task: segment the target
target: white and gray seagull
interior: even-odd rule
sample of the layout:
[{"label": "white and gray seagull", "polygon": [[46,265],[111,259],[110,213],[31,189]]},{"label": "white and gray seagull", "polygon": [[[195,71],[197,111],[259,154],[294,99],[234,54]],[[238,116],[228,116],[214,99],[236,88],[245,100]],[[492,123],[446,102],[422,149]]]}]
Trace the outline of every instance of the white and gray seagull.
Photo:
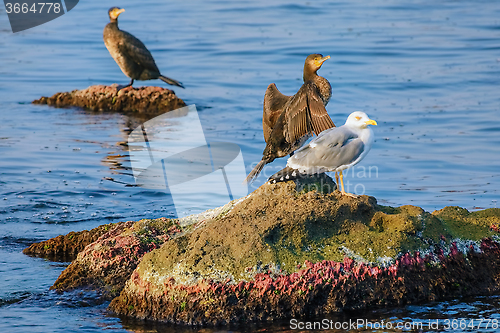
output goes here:
[{"label": "white and gray seagull", "polygon": [[318,174],[326,172],[335,172],[335,176],[338,184],[340,174],[341,194],[352,195],[344,191],[343,176],[342,171],[351,167],[360,162],[370,150],[374,140],[373,130],[367,125],[377,125],[376,121],[370,119],[364,112],[357,111],[350,114],[344,125],[338,127],[325,130],[314,139],[310,143],[295,151],[295,154],[288,159],[286,168],[270,177],[270,182],[284,181],[298,178],[302,175],[309,175]]}]

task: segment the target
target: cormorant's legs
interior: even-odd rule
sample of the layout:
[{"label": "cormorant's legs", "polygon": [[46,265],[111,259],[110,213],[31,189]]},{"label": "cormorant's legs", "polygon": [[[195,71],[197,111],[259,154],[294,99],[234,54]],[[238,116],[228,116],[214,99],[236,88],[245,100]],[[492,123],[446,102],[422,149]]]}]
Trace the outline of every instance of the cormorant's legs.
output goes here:
[{"label": "cormorant's legs", "polygon": [[131,79],[130,83],[127,85],[122,86],[118,86],[118,91],[122,90],[123,89],[133,85],[134,79]]}]

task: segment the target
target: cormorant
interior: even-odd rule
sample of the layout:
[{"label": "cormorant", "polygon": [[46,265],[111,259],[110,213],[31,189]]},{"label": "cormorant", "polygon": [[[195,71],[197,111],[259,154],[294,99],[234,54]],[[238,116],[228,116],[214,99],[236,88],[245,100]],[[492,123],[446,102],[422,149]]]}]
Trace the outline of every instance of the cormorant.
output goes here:
[{"label": "cormorant", "polygon": [[128,85],[121,87],[121,89],[132,85],[135,80],[145,80],[160,79],[166,83],[184,88],[181,83],[173,79],[163,76],[160,72],[150,52],[140,40],[127,32],[119,29],[117,20],[119,15],[126,10],[116,7],[111,7],[108,12],[110,21],[104,28],[103,37],[105,45],[111,55],[125,75],[132,79]]},{"label": "cormorant", "polygon": [[325,108],[331,96],[331,86],[327,79],[317,75],[317,71],[330,56],[324,57],[320,54],[310,54],[305,61],[303,75],[304,83],[294,96],[283,95],[276,87],[274,83],[269,85],[264,98],[263,117],[263,127],[264,137],[267,144],[263,154],[262,159],[246,178],[247,183],[251,182],[258,176],[265,164],[272,162],[274,159],[286,156],[302,146],[313,133],[317,135],[323,131],[335,126]]}]

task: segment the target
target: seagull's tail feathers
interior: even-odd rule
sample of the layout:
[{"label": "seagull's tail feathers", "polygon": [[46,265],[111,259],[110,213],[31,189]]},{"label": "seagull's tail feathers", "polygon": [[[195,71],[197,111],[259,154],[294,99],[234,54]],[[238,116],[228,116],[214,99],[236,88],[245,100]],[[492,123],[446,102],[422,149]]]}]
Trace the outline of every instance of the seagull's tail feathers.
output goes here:
[{"label": "seagull's tail feathers", "polygon": [[305,176],[301,174],[300,174],[298,170],[295,169],[288,166],[273,175],[269,178],[269,182],[273,184],[278,182],[282,182],[296,179]]},{"label": "seagull's tail feathers", "polygon": [[247,176],[244,182],[247,184],[251,184],[258,176],[262,170],[264,166],[268,163],[268,160],[266,159],[262,159]]},{"label": "seagull's tail feathers", "polygon": [[183,88],[185,88],[184,87],[181,82],[178,81],[167,77],[162,75],[160,75],[159,78],[160,79],[168,84],[176,86]]}]

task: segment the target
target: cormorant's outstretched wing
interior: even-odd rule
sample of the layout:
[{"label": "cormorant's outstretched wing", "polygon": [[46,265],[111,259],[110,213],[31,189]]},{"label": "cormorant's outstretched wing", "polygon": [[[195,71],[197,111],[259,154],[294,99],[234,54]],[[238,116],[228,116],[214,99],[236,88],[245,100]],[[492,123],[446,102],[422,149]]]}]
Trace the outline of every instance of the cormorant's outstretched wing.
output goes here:
[{"label": "cormorant's outstretched wing", "polygon": [[283,94],[279,91],[274,83],[273,83],[268,86],[264,97],[263,110],[263,128],[264,138],[267,144],[270,135],[275,125],[278,118],[283,111],[286,105],[292,97]]},{"label": "cormorant's outstretched wing", "polygon": [[313,132],[317,135],[327,129],[335,126],[327,112],[325,107],[316,87],[312,82],[308,84],[304,84],[292,98],[285,108],[287,124],[284,129],[285,136],[288,142],[292,144],[304,136]]},{"label": "cormorant's outstretched wing", "polygon": [[308,103],[309,109],[311,116],[311,120],[314,133],[318,135],[325,130],[334,127],[336,127],[328,114],[323,101],[314,85],[309,84],[307,85],[308,89]]}]

